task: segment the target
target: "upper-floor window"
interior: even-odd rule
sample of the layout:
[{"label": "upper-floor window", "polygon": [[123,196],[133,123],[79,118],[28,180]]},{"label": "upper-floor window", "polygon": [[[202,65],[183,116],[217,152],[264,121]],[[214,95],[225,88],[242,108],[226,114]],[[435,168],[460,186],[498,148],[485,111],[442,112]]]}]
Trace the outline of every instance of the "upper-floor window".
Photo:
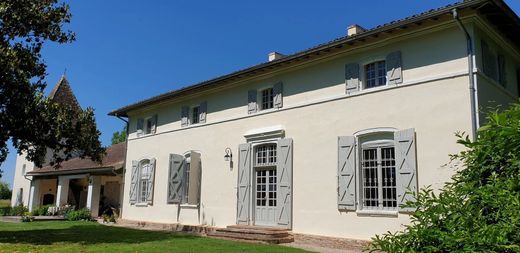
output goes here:
[{"label": "upper-floor window", "polygon": [[157,114],[155,115],[144,118],[138,118],[137,121],[137,137],[145,135],[154,134],[156,133],[157,123],[157,118],[158,120]]},{"label": "upper-floor window", "polygon": [[183,106],[181,109],[181,126],[184,127],[194,124],[204,123],[206,122],[207,112],[207,102],[203,102],[198,105],[192,106]]},{"label": "upper-floor window", "polygon": [[192,116],[191,123],[193,124],[197,124],[201,121],[199,119],[200,117],[200,106],[194,106],[192,109]]},{"label": "upper-floor window", "polygon": [[261,91],[261,110],[270,109],[272,109],[274,106],[274,97],[273,88],[268,88]]},{"label": "upper-floor window", "polygon": [[498,82],[502,87],[506,87],[507,82],[506,71],[506,59],[504,55],[499,54],[492,48],[485,42],[487,41],[481,40],[482,68],[485,75],[494,80]]},{"label": "upper-floor window", "polygon": [[386,78],[387,74],[386,67],[386,62],[384,61],[378,61],[376,62],[370,63],[366,65],[365,66],[365,88],[372,88],[374,87],[386,85]]}]

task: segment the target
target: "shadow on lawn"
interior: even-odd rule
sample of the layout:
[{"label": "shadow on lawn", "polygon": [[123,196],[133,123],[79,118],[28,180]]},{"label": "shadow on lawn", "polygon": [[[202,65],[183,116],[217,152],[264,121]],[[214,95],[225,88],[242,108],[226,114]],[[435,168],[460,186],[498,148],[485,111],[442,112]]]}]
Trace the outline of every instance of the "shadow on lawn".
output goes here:
[{"label": "shadow on lawn", "polygon": [[53,229],[42,229],[11,231],[0,231],[0,243],[18,243],[38,245],[48,245],[63,242],[77,243],[85,245],[105,243],[135,243],[135,244],[154,241],[160,241],[174,238],[184,240],[197,238],[196,236],[183,234],[165,232],[137,230],[124,228],[93,225],[88,224],[84,225],[75,225],[70,227]]}]

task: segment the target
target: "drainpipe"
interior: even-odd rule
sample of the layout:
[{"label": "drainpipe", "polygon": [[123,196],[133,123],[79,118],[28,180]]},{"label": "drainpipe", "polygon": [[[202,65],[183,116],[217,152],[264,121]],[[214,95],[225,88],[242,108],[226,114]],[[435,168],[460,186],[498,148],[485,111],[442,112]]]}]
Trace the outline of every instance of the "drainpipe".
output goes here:
[{"label": "drainpipe", "polygon": [[472,39],[470,35],[464,26],[459,18],[458,13],[456,8],[452,10],[452,14],[454,19],[457,23],[459,27],[465,35],[467,42],[468,73],[469,79],[470,101],[471,105],[472,137],[473,141],[475,141],[477,137],[477,131],[479,127],[479,121],[478,123],[479,114],[478,116],[477,91],[476,79],[473,72],[474,66],[474,60],[473,56],[474,52]]},{"label": "drainpipe", "polygon": [[123,217],[122,216],[123,210],[123,199],[125,194],[124,193],[125,176],[126,170],[126,163],[128,148],[129,127],[129,121],[118,115],[115,115],[116,117],[126,123],[126,130],[125,149],[124,159],[123,168],[123,173],[121,182],[121,186],[123,190],[123,194],[121,195],[120,193],[120,209],[119,218]]}]

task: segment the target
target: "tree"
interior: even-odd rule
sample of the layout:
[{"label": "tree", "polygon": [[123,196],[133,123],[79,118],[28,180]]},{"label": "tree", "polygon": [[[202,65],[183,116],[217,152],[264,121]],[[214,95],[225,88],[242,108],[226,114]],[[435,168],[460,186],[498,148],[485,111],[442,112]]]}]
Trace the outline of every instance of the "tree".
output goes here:
[{"label": "tree", "polygon": [[120,131],[117,131],[113,133],[112,140],[111,139],[112,145],[113,145],[124,142],[126,141],[127,133],[127,129],[125,126],[124,129]]},{"label": "tree", "polygon": [[7,183],[3,182],[0,181],[0,200],[9,199],[11,199],[11,191]]},{"label": "tree", "polygon": [[459,134],[459,143],[467,148],[463,151],[451,157],[460,164],[461,168],[454,174],[452,182],[446,184],[438,195],[431,190],[427,188],[420,191],[415,202],[407,203],[417,210],[411,214],[411,224],[407,226],[403,232],[389,233],[374,238],[370,250],[388,252],[520,252],[520,104],[516,104],[502,112],[493,112],[488,117],[488,123],[479,129],[477,140],[471,141],[467,135]]},{"label": "tree", "polygon": [[64,30],[63,26],[70,22],[71,15],[67,4],[60,3],[56,0],[0,0],[0,164],[5,161],[8,151],[7,142],[10,138],[18,153],[26,152],[28,160],[33,161],[36,166],[41,166],[48,150],[53,151],[52,164],[58,163],[77,154],[82,158],[89,157],[93,160],[100,161],[104,151],[99,140],[100,133],[97,129],[94,118],[93,109],[79,110],[58,104],[45,97],[43,93],[45,86],[46,66],[41,55],[41,51],[45,42],[64,43],[73,42],[75,35],[70,31]]}]

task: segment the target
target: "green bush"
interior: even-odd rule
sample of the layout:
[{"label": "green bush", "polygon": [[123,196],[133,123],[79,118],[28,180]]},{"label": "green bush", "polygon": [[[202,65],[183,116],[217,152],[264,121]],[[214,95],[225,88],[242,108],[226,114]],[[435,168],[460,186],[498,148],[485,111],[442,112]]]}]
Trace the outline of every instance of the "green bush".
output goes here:
[{"label": "green bush", "polygon": [[402,252],[520,252],[520,104],[515,104],[505,111],[491,113],[488,117],[488,123],[479,129],[477,140],[472,142],[465,134],[458,134],[460,144],[464,145],[466,149],[458,154],[451,156],[453,160],[460,162],[461,167],[455,174],[452,181],[444,186],[439,194],[435,194],[431,189],[427,188],[420,191],[415,202],[407,203],[417,210],[411,214],[411,224],[405,227],[404,232],[390,233],[374,237],[369,251]]},{"label": "green bush", "polygon": [[88,221],[92,220],[91,212],[89,209],[85,208],[77,210],[72,210],[64,214],[65,219],[66,219],[70,221],[77,221],[81,220]]},{"label": "green bush", "polygon": [[47,205],[39,207],[32,211],[32,216],[43,216],[48,215],[48,208],[52,205]]},{"label": "green bush", "polygon": [[7,216],[11,215],[12,210],[13,209],[9,206],[5,207],[1,207],[0,210],[0,216]]}]

